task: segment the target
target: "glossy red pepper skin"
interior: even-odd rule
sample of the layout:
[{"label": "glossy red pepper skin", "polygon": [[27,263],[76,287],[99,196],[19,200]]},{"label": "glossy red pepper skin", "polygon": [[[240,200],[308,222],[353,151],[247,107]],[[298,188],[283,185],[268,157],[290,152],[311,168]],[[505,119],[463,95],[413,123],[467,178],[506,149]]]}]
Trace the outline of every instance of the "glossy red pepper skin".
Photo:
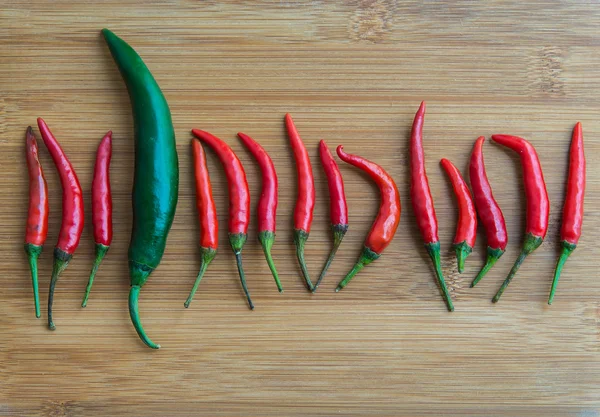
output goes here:
[{"label": "glossy red pepper skin", "polygon": [[452,185],[458,204],[458,219],[453,246],[457,255],[458,273],[464,272],[464,265],[466,257],[471,253],[476,240],[477,220],[477,216],[474,203],[469,189],[460,172],[449,160],[445,158],[441,160],[441,164],[448,176]]},{"label": "glossy red pepper skin", "polygon": [[230,245],[235,255],[239,274],[242,287],[246,296],[250,310],[254,308],[247,286],[242,263],[241,253],[244,245],[247,239],[247,231],[249,223],[250,207],[250,195],[249,188],[247,183],[245,171],[238,157],[229,146],[223,141],[210,133],[197,129],[193,129],[192,134],[210,147],[216,154],[224,168],[228,183],[229,201],[229,237]]},{"label": "glossy red pepper skin", "polygon": [[200,269],[194,284],[187,299],[184,304],[185,308],[188,308],[209,265],[214,258],[216,254],[218,246],[218,220],[215,205],[212,194],[212,188],[206,161],[205,153],[201,144],[198,140],[192,139],[191,143],[194,169],[196,196],[196,205],[200,228]]},{"label": "glossy red pepper skin", "polygon": [[504,216],[493,195],[491,186],[488,179],[485,168],[482,149],[486,137],[481,136],[475,142],[471,156],[469,170],[470,180],[475,204],[479,217],[487,236],[487,257],[486,262],[471,284],[473,288],[486,274],[503,254],[507,245],[508,239],[507,231]]},{"label": "glossy red pepper skin", "polygon": [[308,238],[313,217],[313,213],[315,202],[315,190],[313,174],[309,156],[303,142],[298,133],[290,114],[285,114],[285,123],[296,165],[297,175],[298,192],[294,212],[294,240],[296,247],[297,257],[309,292],[313,290],[313,286],[309,276],[304,257],[304,251],[305,243]]},{"label": "glossy red pepper skin", "polygon": [[54,251],[54,262],[52,276],[50,284],[48,302],[48,326],[51,330],[55,329],[52,314],[53,296],[56,283],[60,275],[67,267],[79,243],[84,225],[84,215],[82,190],[76,174],[64,152],[43,119],[38,117],[37,121],[41,135],[57,169],[63,190],[62,197],[62,220],[58,242]]},{"label": "glossy red pepper skin", "polygon": [[584,200],[586,181],[586,164],[581,123],[578,121],[573,130],[570,148],[570,156],[566,195],[563,210],[562,226],[560,235],[562,248],[561,253],[556,265],[554,277],[549,297],[548,304],[552,303],[563,267],[567,259],[575,249],[581,235],[582,226],[584,211]]},{"label": "glossy red pepper skin", "polygon": [[343,179],[338,166],[325,141],[321,140],[319,145],[320,159],[327,179],[330,203],[330,222],[334,240],[332,249],[317,281],[313,289],[313,293],[318,288],[336,254],[339,247],[348,229],[348,210],[345,193]]},{"label": "glossy red pepper skin", "polygon": [[425,166],[425,160],[423,146],[423,130],[424,118],[426,107],[425,102],[422,102],[419,109],[416,114],[413,122],[410,140],[410,162],[411,168],[410,191],[413,210],[428,253],[432,260],[440,288],[449,312],[454,310],[451,297],[446,285],[441,267],[440,252],[440,244],[438,236],[438,228],[436,215],[427,177]]},{"label": "glossy red pepper skin", "polygon": [[494,297],[492,301],[497,302],[513,278],[526,257],[541,245],[547,232],[549,215],[549,201],[541,165],[535,148],[526,140],[519,137],[507,135],[491,135],[494,141],[519,153],[521,161],[527,203],[526,232],[521,252],[504,282]]},{"label": "glossy red pepper skin", "polygon": [[29,184],[29,205],[24,245],[31,271],[34,300],[35,314],[38,319],[41,315],[40,310],[38,284],[38,258],[41,253],[47,237],[48,227],[49,206],[48,199],[48,188],[39,158],[38,148],[36,139],[30,126],[26,132],[26,159],[28,168]]},{"label": "glossy red pepper skin", "polygon": [[196,205],[200,227],[200,247],[212,249],[216,251],[218,247],[218,218],[212,192],[212,187],[207,165],[205,153],[201,144],[197,139],[192,139],[191,144],[194,167],[194,171],[196,195]]},{"label": "glossy red pepper skin", "polygon": [[109,171],[112,152],[112,133],[110,130],[103,138],[100,143],[97,150],[92,185],[92,215],[93,231],[95,243],[95,258],[90,275],[82,303],[82,307],[86,307],[87,303],[94,279],[101,262],[108,250],[112,241],[112,200]]},{"label": "glossy red pepper skin", "polygon": [[271,254],[271,250],[274,243],[276,227],[276,214],[278,202],[278,179],[274,165],[268,153],[253,139],[249,136],[240,132],[238,137],[250,152],[259,164],[262,175],[262,183],[261,196],[258,203],[258,239],[261,244],[266,259],[273,276],[279,292],[284,292]]},{"label": "glossy red pepper skin", "polygon": [[336,292],[345,287],[362,268],[370,263],[380,257],[385,248],[389,245],[393,238],[399,225],[401,212],[401,205],[399,193],[396,184],[389,174],[382,168],[378,165],[370,161],[359,156],[345,153],[341,144],[337,148],[337,154],[342,160],[358,168],[367,173],[372,180],[376,183],[380,191],[380,204],[378,214],[372,225],[371,229],[365,240],[363,251],[358,260],[352,269],[338,285]]}]

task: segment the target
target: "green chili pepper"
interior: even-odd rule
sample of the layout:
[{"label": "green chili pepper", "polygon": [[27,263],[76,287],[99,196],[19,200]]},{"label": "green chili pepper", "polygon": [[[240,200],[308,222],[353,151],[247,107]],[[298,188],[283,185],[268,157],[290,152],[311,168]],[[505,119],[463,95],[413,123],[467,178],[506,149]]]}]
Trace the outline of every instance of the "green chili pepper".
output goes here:
[{"label": "green chili pepper", "polygon": [[132,322],[141,340],[149,347],[157,349],[161,347],[151,341],[145,333],[139,318],[138,307],[138,297],[140,290],[152,272],[159,264],[164,252],[168,233],[171,227],[177,203],[179,175],[175,137],[169,108],[166,100],[154,78],[138,54],[125,42],[107,29],[103,29],[102,33],[127,87],[131,103],[134,122],[135,140],[135,159],[134,182],[132,195],[133,217],[133,225],[128,257],[130,274],[131,288],[129,298],[129,310]]}]

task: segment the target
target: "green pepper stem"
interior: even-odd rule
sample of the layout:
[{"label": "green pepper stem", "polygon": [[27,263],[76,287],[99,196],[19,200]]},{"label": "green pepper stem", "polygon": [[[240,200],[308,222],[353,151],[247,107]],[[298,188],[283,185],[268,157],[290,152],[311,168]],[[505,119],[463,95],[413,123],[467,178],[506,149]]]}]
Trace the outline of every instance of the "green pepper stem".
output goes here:
[{"label": "green pepper stem", "polygon": [[159,349],[161,346],[153,342],[146,334],[140,321],[138,305],[138,299],[141,287],[137,285],[133,285],[130,289],[129,298],[129,311],[132,323],[138,335],[145,345],[153,349]]},{"label": "green pepper stem", "polygon": [[378,254],[369,248],[364,246],[362,251],[357,261],[353,267],[343,280],[339,282],[335,292],[339,292],[341,289],[345,288],[358,272],[360,272],[364,267],[380,257],[380,254]]},{"label": "green pepper stem", "polygon": [[519,269],[521,265],[527,256],[528,255],[525,251],[521,251],[518,257],[510,271],[507,277],[504,281],[492,300],[493,303],[498,303],[499,299],[505,290],[512,280]]},{"label": "green pepper stem", "polygon": [[306,267],[306,262],[304,259],[304,246],[308,237],[308,233],[303,230],[298,229],[294,229],[294,242],[296,246],[296,257],[298,258],[298,262],[302,271],[302,275],[309,291],[313,291],[313,286],[308,274],[308,270]]},{"label": "green pepper stem", "polygon": [[309,276],[305,260],[304,253],[305,244],[307,239],[309,235],[306,231],[298,229],[294,229],[294,242],[296,246],[296,252],[297,258],[301,268],[302,273],[306,283],[307,288],[309,291],[313,291],[313,286]]},{"label": "green pepper stem", "polygon": [[468,255],[472,253],[472,247],[468,245],[466,241],[464,241],[457,244],[454,244],[453,247],[456,253],[457,259],[457,267],[459,274],[464,271],[464,267],[465,261]]},{"label": "green pepper stem", "polygon": [[202,278],[212,260],[213,260],[216,254],[216,250],[212,248],[208,247],[200,247],[200,258],[201,260],[200,269],[196,279],[188,297],[184,304],[184,308],[188,308],[198,288]]},{"label": "green pepper stem", "polygon": [[312,291],[314,294],[319,286],[322,280],[325,276],[329,267],[333,260],[342,241],[344,236],[348,229],[348,224],[336,224],[331,226],[333,234],[334,240],[333,246],[331,251],[326,262],[316,283]]},{"label": "green pepper stem", "polygon": [[561,253],[558,260],[556,265],[554,277],[549,296],[548,303],[550,305],[552,304],[553,300],[557,287],[563,267],[571,253],[575,250],[576,246],[577,245],[564,241],[561,242],[562,248]]},{"label": "green pepper stem", "polygon": [[235,254],[238,271],[240,278],[241,284],[246,297],[250,309],[254,311],[254,306],[251,299],[249,291],[247,287],[244,270],[243,269],[241,252],[236,252]]},{"label": "green pepper stem", "polygon": [[244,245],[247,239],[247,235],[244,233],[231,234],[230,232],[229,239],[230,245],[235,255],[239,275],[242,287],[247,299],[249,307],[252,311],[255,308],[251,300],[249,291],[248,290],[242,263],[242,258],[241,253]]},{"label": "green pepper stem", "polygon": [[95,248],[95,258],[90,274],[87,286],[85,292],[83,300],[81,305],[83,309],[86,307],[89,296],[93,283],[96,274],[101,262],[110,247],[102,244],[96,243]]},{"label": "green pepper stem", "polygon": [[271,250],[274,243],[275,233],[270,231],[262,231],[258,233],[258,239],[261,244],[268,265],[274,278],[277,287],[279,292],[283,293],[283,289],[271,254]]},{"label": "green pepper stem", "polygon": [[48,326],[50,330],[55,330],[55,326],[53,322],[53,314],[52,310],[53,306],[53,298],[56,284],[61,273],[67,268],[68,264],[72,257],[72,255],[65,252],[58,248],[54,248],[54,259],[52,275],[49,288],[48,305]]},{"label": "green pepper stem", "polygon": [[488,246],[487,249],[487,256],[485,265],[482,268],[469,287],[474,287],[487,273],[495,264],[498,260],[503,254],[505,250],[499,249],[501,248],[494,249]]},{"label": "green pepper stem", "polygon": [[27,255],[31,273],[33,292],[35,310],[35,314],[37,318],[41,318],[39,297],[38,280],[38,258],[42,251],[42,246],[35,245],[31,244],[25,244],[24,247]]},{"label": "green pepper stem", "polygon": [[441,267],[440,252],[440,245],[439,241],[431,243],[425,245],[426,249],[432,260],[434,267],[437,279],[442,295],[447,306],[448,311],[453,312],[454,308],[450,294],[446,285],[445,281]]},{"label": "green pepper stem", "polygon": [[499,299],[516,274],[526,257],[530,254],[542,244],[543,239],[530,233],[527,233],[524,239],[523,247],[518,257],[510,271],[507,277],[495,295],[492,300],[493,303],[498,303]]}]

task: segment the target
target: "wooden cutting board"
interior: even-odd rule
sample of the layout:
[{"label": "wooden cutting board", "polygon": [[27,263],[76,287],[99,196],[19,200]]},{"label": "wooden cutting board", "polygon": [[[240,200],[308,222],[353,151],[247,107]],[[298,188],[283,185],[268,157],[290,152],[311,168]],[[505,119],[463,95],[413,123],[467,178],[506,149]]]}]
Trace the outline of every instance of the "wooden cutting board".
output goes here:
[{"label": "wooden cutting board", "polygon": [[[600,416],[599,294],[600,176],[599,172],[600,10],[594,3],[567,1],[521,2],[279,1],[247,2],[225,1],[165,1],[115,1],[11,1],[0,6],[0,222],[2,229],[0,244],[0,415],[5,416],[417,416]],[[127,92],[99,32],[107,26],[138,50],[162,87],[172,109],[180,161],[179,204],[164,259],[143,290],[139,306],[148,335],[164,347],[159,351],[148,350],[137,338],[127,314],[127,250],[130,232],[133,159],[133,128]],[[484,261],[486,242],[482,232],[461,276],[450,248],[458,211],[439,161],[446,156],[465,172],[475,137],[506,132],[526,137],[538,148],[551,201],[550,225],[546,243],[529,258],[497,306],[489,302],[517,256],[524,229],[524,193],[517,155],[487,141],[484,150],[489,177],[508,224],[509,244],[505,256],[474,290],[468,285]],[[343,292],[332,291],[355,260],[378,207],[378,190],[357,170],[341,162],[350,211],[350,229],[320,290],[314,296],[304,290],[292,243],[292,212],[296,194],[294,162],[283,127],[283,114],[291,112],[312,159],[317,191],[315,218],[307,249],[308,270],[316,278],[331,247],[326,182],[317,156],[320,138],[380,163],[397,181],[404,209],[396,238],[379,260],[366,268]],[[39,116],[45,118],[74,165],[85,192],[86,224],[80,247],[58,284],[55,299],[56,332],[46,330],[46,311],[38,321],[34,316],[30,280],[22,244],[28,196],[23,133]],[[190,152],[191,127],[209,131],[230,143],[245,165],[252,195],[252,221],[243,257],[256,311],[247,310],[226,235],[228,201],[224,174],[213,153],[207,152],[220,223],[220,248],[189,310],[182,307],[198,270],[198,231]],[[428,173],[440,227],[444,270],[457,311],[446,312],[416,225],[409,198],[408,139],[411,122],[421,100],[428,102],[424,133]],[[583,125],[588,165],[586,212],[581,243],[567,264],[553,306],[546,303],[557,253],[571,130],[578,119]],[[96,145],[109,128],[115,133],[112,172],[115,240],[99,272],[86,310],[79,307],[93,258],[90,192]],[[240,130],[256,138],[272,156],[281,182],[277,237],[273,252],[286,293],[278,294],[256,238],[256,205],[261,188],[259,167],[234,135]],[[40,141],[42,162],[51,192],[50,233],[40,264],[41,301],[45,307],[53,253],[60,224],[61,189],[52,161]]]}]

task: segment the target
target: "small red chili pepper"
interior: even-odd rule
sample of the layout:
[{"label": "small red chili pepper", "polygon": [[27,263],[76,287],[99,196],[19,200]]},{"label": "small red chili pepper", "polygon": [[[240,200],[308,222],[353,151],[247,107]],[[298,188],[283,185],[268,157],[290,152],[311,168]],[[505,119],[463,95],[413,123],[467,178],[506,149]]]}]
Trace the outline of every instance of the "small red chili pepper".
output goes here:
[{"label": "small red chili pepper", "polygon": [[581,235],[581,231],[584,212],[584,200],[586,180],[586,163],[584,151],[582,130],[581,123],[578,122],[573,129],[572,139],[570,149],[570,158],[566,197],[563,209],[563,218],[561,230],[561,242],[562,250],[556,266],[555,273],[549,297],[548,304],[552,304],[562,269],[567,259],[575,249]]},{"label": "small red chili pepper", "polygon": [[450,179],[458,204],[458,221],[453,246],[456,253],[459,273],[463,272],[466,257],[471,253],[476,240],[477,220],[477,216],[471,194],[459,170],[448,159],[442,159],[441,164]]},{"label": "small red chili pepper", "polygon": [[497,302],[513,278],[526,257],[541,245],[547,232],[549,215],[549,201],[541,165],[535,148],[526,140],[519,137],[507,135],[491,135],[494,141],[519,153],[521,161],[527,203],[526,232],[521,252],[504,282],[494,297],[492,301]]},{"label": "small red chili pepper", "polygon": [[285,123],[296,163],[298,190],[294,213],[294,242],[296,246],[296,254],[309,292],[313,290],[313,286],[309,276],[304,257],[304,253],[305,243],[308,238],[313,217],[313,211],[315,203],[315,190],[313,174],[309,156],[304,144],[297,131],[290,114],[285,114]]},{"label": "small red chili pepper", "polygon": [[276,171],[272,161],[267,153],[257,142],[247,135],[243,133],[237,133],[240,139],[252,154],[259,164],[262,174],[262,186],[261,195],[258,205],[258,239],[263,249],[264,254],[277,286],[279,293],[284,292],[271,254],[271,250],[274,243],[276,224],[276,213],[278,202],[278,181]]},{"label": "small red chili pepper", "polygon": [[197,290],[201,280],[209,265],[214,258],[216,254],[218,246],[218,220],[215,205],[212,194],[212,188],[206,162],[205,154],[201,143],[195,139],[191,141],[195,176],[196,198],[196,204],[200,227],[200,270],[190,293],[184,304],[185,308],[188,308]]},{"label": "small red chili pepper", "polygon": [[229,206],[229,239],[231,247],[235,255],[239,274],[242,287],[246,296],[250,310],[254,308],[247,286],[243,268],[241,252],[247,239],[247,231],[249,223],[250,207],[250,195],[245,172],[243,167],[239,159],[230,147],[223,141],[210,133],[197,129],[193,129],[192,134],[212,148],[217,155],[223,166],[227,177],[230,203]]},{"label": "small red chili pepper", "polygon": [[38,258],[42,251],[43,246],[47,237],[49,208],[48,199],[48,188],[39,159],[38,148],[36,139],[30,126],[26,130],[26,158],[28,167],[29,181],[29,206],[26,229],[24,249],[27,255],[31,271],[34,300],[35,312],[37,318],[41,317],[40,310],[38,284]]},{"label": "small red chili pepper", "polygon": [[66,269],[79,243],[84,225],[84,216],[82,190],[76,174],[64,152],[43,119],[38,118],[37,122],[44,142],[56,166],[60,178],[63,191],[62,196],[62,222],[58,241],[54,251],[54,261],[51,281],[49,289],[48,306],[48,325],[51,330],[55,329],[52,314],[52,309],[55,286],[61,273]]},{"label": "small red chili pepper", "polygon": [[338,166],[333,157],[325,141],[321,140],[319,146],[321,162],[327,178],[330,201],[330,222],[334,240],[333,247],[318,279],[314,287],[313,292],[315,292],[325,275],[348,229],[348,209],[345,195],[343,179]]},{"label": "small red chili pepper", "polygon": [[109,170],[112,151],[112,133],[110,130],[103,138],[98,146],[94,170],[94,175],[92,183],[92,218],[95,247],[95,258],[89,278],[82,303],[82,307],[86,307],[88,298],[92,287],[95,276],[101,262],[108,250],[112,241],[112,198],[110,184]]},{"label": "small red chili pepper", "polygon": [[503,254],[507,245],[508,240],[506,227],[504,217],[499,206],[494,198],[490,184],[486,173],[483,156],[482,147],[485,139],[482,135],[475,142],[471,156],[469,172],[471,185],[476,208],[486,233],[487,239],[487,258],[485,264],[471,284],[473,288],[486,274]]},{"label": "small red chili pepper", "polygon": [[372,180],[377,184],[380,192],[380,204],[378,214],[372,225],[371,229],[365,240],[363,250],[358,260],[351,270],[341,282],[337,285],[336,292],[347,286],[354,276],[367,265],[380,257],[385,248],[389,245],[393,238],[400,222],[401,208],[400,196],[396,184],[390,175],[380,166],[366,159],[356,155],[345,153],[341,144],[337,148],[337,154],[343,161],[352,165],[367,173]]},{"label": "small red chili pepper", "polygon": [[422,235],[427,251],[433,262],[438,282],[449,312],[454,310],[451,297],[446,285],[441,267],[440,254],[440,244],[438,236],[438,230],[436,214],[430,190],[425,167],[422,132],[426,107],[423,101],[414,118],[411,134],[410,145],[411,177],[411,199],[418,226]]}]

